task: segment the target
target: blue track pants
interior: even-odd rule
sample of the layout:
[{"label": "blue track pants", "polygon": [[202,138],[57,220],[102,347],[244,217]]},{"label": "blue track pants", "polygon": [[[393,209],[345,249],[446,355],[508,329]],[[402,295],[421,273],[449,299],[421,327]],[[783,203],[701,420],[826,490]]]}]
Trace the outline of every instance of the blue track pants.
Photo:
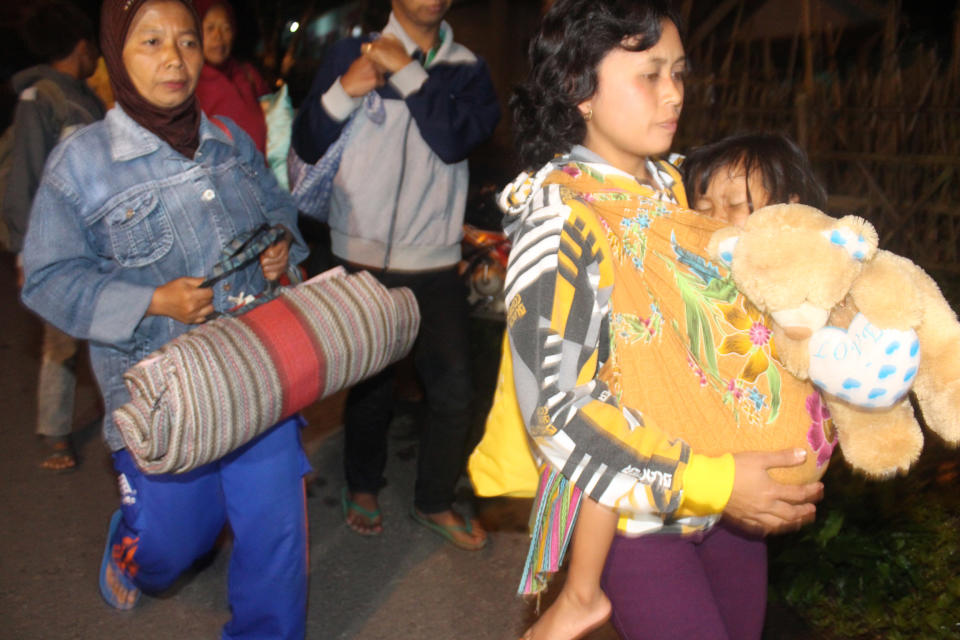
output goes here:
[{"label": "blue track pants", "polygon": [[225,524],[229,524],[234,536],[229,568],[228,589],[232,618],[223,628],[223,639],[303,639],[305,635],[307,584],[307,528],[303,476],[310,468],[300,442],[301,417],[297,414],[222,459],[184,474],[142,475],[126,450],[117,451],[113,457],[120,484],[123,519],[111,543],[122,570],[146,593],[158,593],[167,588],[201,556],[211,550]]}]

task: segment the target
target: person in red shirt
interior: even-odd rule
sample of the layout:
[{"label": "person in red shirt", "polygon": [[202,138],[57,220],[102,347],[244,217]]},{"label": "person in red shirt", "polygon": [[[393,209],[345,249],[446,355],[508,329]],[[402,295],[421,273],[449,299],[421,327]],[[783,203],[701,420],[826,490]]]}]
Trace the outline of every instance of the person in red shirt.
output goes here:
[{"label": "person in red shirt", "polygon": [[229,117],[250,136],[261,153],[266,153],[267,125],[258,98],[270,93],[270,89],[257,70],[248,63],[239,61],[232,57],[232,49],[237,30],[236,16],[233,7],[225,0],[194,0],[193,4],[202,22],[204,64],[196,90],[196,97],[203,111],[209,116],[219,115]]}]

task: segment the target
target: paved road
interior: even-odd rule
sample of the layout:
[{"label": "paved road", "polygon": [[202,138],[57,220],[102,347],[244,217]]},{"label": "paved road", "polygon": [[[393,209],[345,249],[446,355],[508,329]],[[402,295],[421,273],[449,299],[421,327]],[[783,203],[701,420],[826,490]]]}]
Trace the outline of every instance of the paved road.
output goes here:
[{"label": "paved road", "polygon": [[[161,598],[144,597],[133,612],[116,612],[103,604],[97,590],[97,576],[107,521],[118,502],[107,453],[99,437],[97,392],[85,368],[81,380],[74,424],[82,463],[75,472],[59,475],[38,468],[41,450],[33,432],[39,345],[39,323],[16,301],[11,256],[0,253],[0,450],[0,640],[21,640],[109,638],[188,639],[216,638],[228,617],[226,583],[229,541],[214,555],[207,566],[187,576]],[[524,505],[505,500],[474,504],[465,485],[459,509],[477,509],[484,522],[494,529],[489,547],[477,553],[459,551],[411,521],[407,515],[412,498],[415,449],[408,425],[395,425],[387,474],[389,483],[382,495],[386,531],[377,538],[362,538],[343,526],[338,499],[341,490],[339,405],[337,398],[310,408],[306,445],[316,472],[309,499],[310,543],[310,582],[308,632],[309,639],[406,640],[503,640],[516,638],[532,619],[533,607],[513,596],[526,547]],[[608,627],[593,634],[592,640],[607,640],[616,637]]]}]

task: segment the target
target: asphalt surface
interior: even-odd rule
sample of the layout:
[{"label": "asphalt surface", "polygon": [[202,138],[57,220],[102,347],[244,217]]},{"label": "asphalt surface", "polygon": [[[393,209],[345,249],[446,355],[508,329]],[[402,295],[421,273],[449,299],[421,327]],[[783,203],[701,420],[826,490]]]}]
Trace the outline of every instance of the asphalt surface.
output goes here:
[{"label": "asphalt surface", "polygon": [[[99,597],[97,579],[108,519],[119,503],[107,450],[100,439],[98,393],[82,356],[73,430],[81,462],[74,472],[59,474],[38,468],[43,450],[34,432],[40,324],[16,299],[12,255],[3,253],[0,260],[0,639],[21,640],[108,638],[187,639],[217,638],[229,615],[227,600],[227,569],[230,547],[228,536],[204,566],[186,575],[162,597],[143,597],[132,612],[111,610]],[[528,541],[524,532],[529,503],[513,501],[476,501],[464,480],[457,509],[477,514],[491,531],[489,547],[479,552],[461,552],[407,517],[412,500],[415,455],[415,421],[408,415],[394,423],[387,473],[388,485],[380,495],[386,531],[373,539],[356,535],[343,524],[339,496],[343,484],[340,459],[342,440],[339,424],[340,395],[312,407],[306,412],[311,424],[305,431],[305,445],[314,468],[308,500],[310,535],[310,582],[307,638],[313,639],[402,640],[516,639],[535,617],[533,605],[514,596]],[[617,637],[608,626],[590,635],[591,640],[607,640]]]}]

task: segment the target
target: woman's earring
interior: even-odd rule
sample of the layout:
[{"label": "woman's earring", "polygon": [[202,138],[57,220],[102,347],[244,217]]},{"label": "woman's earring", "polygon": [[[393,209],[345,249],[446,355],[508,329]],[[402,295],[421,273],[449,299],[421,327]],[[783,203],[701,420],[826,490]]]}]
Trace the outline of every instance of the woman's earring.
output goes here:
[{"label": "woman's earring", "polygon": [[592,107],[590,107],[586,113],[582,114],[584,119],[584,121],[589,121],[592,119],[593,115]]}]

